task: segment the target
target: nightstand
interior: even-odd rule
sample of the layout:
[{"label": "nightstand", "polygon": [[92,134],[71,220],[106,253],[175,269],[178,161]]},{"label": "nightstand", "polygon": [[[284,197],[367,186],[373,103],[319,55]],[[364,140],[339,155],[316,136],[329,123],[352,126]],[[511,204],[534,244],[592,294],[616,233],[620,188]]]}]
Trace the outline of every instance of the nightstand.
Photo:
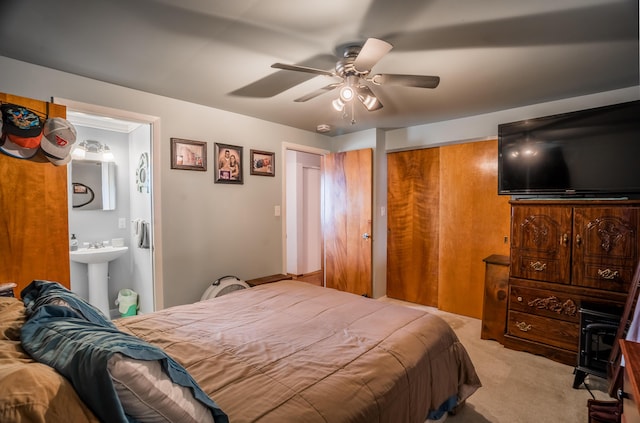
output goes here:
[{"label": "nightstand", "polygon": [[276,274],[262,277],[250,280],[246,280],[245,282],[252,287],[259,285],[276,282],[283,280],[291,280],[293,276],[282,274]]}]

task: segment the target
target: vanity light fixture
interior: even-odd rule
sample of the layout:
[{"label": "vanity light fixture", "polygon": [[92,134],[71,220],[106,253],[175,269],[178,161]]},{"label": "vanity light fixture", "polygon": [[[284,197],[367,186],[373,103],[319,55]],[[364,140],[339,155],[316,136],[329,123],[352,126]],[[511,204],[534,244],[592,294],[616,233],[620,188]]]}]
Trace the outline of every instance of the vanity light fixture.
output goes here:
[{"label": "vanity light fixture", "polygon": [[82,147],[82,142],[77,145],[74,148],[71,153],[72,159],[79,160],[83,160],[86,156],[86,150],[83,145]]},{"label": "vanity light fixture", "polygon": [[77,144],[72,152],[72,158],[80,160],[87,159],[94,159],[107,162],[114,161],[114,156],[108,145],[107,145],[95,140],[84,140]]},{"label": "vanity light fixture", "polygon": [[109,161],[107,162],[114,161],[114,155],[111,151],[109,147],[106,145],[104,145],[103,152],[103,161]]}]

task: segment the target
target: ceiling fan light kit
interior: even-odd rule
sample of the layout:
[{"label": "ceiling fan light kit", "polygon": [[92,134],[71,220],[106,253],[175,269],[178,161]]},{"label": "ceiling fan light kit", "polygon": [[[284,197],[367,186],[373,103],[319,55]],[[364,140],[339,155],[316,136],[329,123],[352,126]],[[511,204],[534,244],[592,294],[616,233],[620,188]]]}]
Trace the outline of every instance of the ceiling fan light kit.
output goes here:
[{"label": "ceiling fan light kit", "polygon": [[354,92],[352,87],[348,86],[345,86],[340,89],[340,98],[344,103],[351,101],[354,97]]},{"label": "ceiling fan light kit", "polygon": [[344,109],[345,103],[340,99],[342,98],[337,98],[332,101],[332,105],[335,110],[339,112],[343,111]]}]

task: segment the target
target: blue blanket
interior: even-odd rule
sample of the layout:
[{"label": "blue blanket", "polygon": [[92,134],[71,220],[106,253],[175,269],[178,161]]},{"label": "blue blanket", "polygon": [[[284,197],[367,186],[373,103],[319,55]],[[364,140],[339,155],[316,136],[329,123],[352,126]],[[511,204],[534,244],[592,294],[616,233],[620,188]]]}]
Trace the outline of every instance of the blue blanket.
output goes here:
[{"label": "blue blanket", "polygon": [[96,309],[59,284],[45,281],[34,281],[21,292],[29,317],[22,329],[21,340],[23,347],[33,358],[54,368],[72,382],[78,394],[100,420],[108,422],[136,422],[133,417],[126,415],[114,387],[107,368],[108,360],[116,353],[138,360],[159,360],[163,369],[174,383],[191,389],[196,399],[210,409],[216,423],[228,423],[228,418],[212,399],[208,397],[186,370],[162,350],[134,336],[121,332]]}]

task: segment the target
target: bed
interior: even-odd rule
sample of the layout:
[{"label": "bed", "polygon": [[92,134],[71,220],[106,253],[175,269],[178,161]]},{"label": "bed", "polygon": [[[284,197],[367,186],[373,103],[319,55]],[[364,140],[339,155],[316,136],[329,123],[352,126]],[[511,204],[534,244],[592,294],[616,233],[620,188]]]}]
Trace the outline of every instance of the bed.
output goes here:
[{"label": "bed", "polygon": [[[214,421],[247,422],[424,422],[427,417],[434,419],[462,404],[481,385],[469,356],[451,328],[441,318],[426,312],[290,280],[255,287],[208,300],[117,320],[114,327],[89,313],[81,318],[82,330],[89,326],[90,340],[94,340],[96,330],[109,332],[109,339],[119,336],[129,337],[159,349],[168,356],[162,360],[174,360],[196,383],[194,392],[204,392],[212,402],[205,404],[211,410],[221,410],[225,416]],[[28,364],[47,364],[58,369],[60,363],[48,362],[39,351],[51,349],[49,331],[30,339],[29,334],[40,331],[42,325],[30,325],[29,321],[44,313],[45,326],[54,321],[57,334],[61,332],[59,325],[69,325],[76,311],[58,311],[78,299],[72,296],[52,302],[49,297],[38,313],[27,309],[28,318],[21,339],[26,351],[39,361]],[[71,403],[79,416],[72,421],[96,421],[83,402],[84,386],[72,373],[70,379],[80,397],[66,400],[65,408]],[[72,304],[71,309],[84,308],[80,301]],[[0,414],[0,421],[20,421],[7,419]],[[5,363],[0,357],[0,372]],[[92,329],[96,318],[99,328]],[[26,308],[33,308],[33,298]],[[117,351],[126,355],[131,351]]]}]

